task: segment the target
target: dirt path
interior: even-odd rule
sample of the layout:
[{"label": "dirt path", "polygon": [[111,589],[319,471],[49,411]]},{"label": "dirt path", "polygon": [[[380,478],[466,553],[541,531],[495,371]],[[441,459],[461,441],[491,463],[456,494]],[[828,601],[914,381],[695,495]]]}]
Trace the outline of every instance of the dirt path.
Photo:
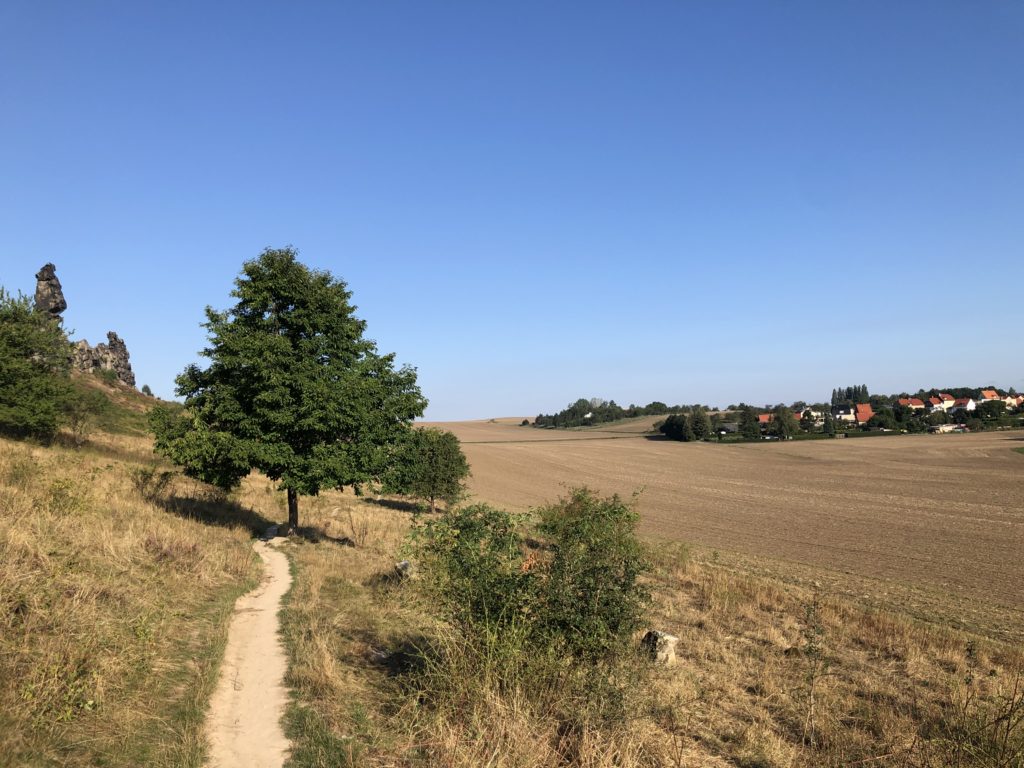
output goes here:
[{"label": "dirt path", "polygon": [[280,600],[290,587],[291,579],[287,558],[272,546],[260,540],[253,546],[265,563],[266,574],[260,586],[238,599],[230,627],[226,650],[217,687],[212,698],[207,723],[210,750],[207,765],[211,768],[278,768],[282,766],[290,746],[282,730],[281,721],[288,699],[284,678],[287,666],[286,656],[278,635]]}]

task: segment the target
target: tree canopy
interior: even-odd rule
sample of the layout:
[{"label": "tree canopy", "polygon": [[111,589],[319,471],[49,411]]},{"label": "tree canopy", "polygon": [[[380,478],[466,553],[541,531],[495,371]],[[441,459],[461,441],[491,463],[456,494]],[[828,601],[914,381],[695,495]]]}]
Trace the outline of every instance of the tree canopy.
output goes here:
[{"label": "tree canopy", "polygon": [[470,468],[456,435],[448,431],[428,428],[410,430],[401,447],[385,484],[385,490],[410,496],[424,500],[429,503],[431,512],[436,511],[437,501],[443,501],[450,506],[461,498],[465,492],[464,480],[470,473]]},{"label": "tree canopy", "polygon": [[30,298],[22,296],[13,297],[0,288],[0,432],[17,438],[30,437],[48,441],[55,436],[61,423],[69,391],[70,346],[59,321],[42,312],[35,311]]},{"label": "tree canopy", "polygon": [[179,417],[165,409],[154,409],[152,420],[158,451],[183,467],[188,475],[231,489],[253,469],[261,471],[288,493],[289,524],[298,525],[298,494],[313,495],[325,488],[360,485],[379,480],[412,420],[423,413],[426,403],[417,385],[415,368],[395,369],[394,354],[379,355],[374,341],[364,338],[365,322],[355,316],[346,284],[325,271],[312,270],[299,262],[295,249],[266,249],[257,259],[246,262],[231,294],[237,301],[228,311],[205,310],[209,345],[200,353],[211,361],[206,369],[192,364],[177,378],[177,394],[185,398],[185,411]]}]

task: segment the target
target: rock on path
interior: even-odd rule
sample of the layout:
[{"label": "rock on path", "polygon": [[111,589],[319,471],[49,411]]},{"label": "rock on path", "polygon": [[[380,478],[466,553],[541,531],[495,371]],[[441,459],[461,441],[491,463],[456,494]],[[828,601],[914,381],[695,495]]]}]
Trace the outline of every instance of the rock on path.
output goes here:
[{"label": "rock on path", "polygon": [[283,765],[290,745],[283,732],[281,721],[288,699],[284,683],[287,661],[279,636],[279,612],[281,599],[290,587],[291,579],[287,558],[270,544],[260,541],[253,546],[265,564],[266,574],[260,586],[238,599],[229,629],[227,645],[216,690],[213,695],[207,719],[207,731],[210,747],[207,765],[211,768],[278,768]]}]

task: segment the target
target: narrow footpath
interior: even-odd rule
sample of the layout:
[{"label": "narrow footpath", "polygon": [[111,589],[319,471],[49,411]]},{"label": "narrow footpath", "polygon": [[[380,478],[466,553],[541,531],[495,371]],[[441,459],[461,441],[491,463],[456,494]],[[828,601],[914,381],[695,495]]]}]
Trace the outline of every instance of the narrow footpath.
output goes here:
[{"label": "narrow footpath", "polygon": [[213,695],[207,719],[207,732],[210,748],[207,764],[210,768],[280,768],[285,761],[290,745],[283,732],[281,721],[288,699],[284,679],[287,667],[287,659],[279,637],[279,611],[282,597],[290,588],[291,578],[287,557],[270,544],[260,540],[253,546],[264,562],[266,573],[260,586],[239,598],[235,606],[217,687]]}]

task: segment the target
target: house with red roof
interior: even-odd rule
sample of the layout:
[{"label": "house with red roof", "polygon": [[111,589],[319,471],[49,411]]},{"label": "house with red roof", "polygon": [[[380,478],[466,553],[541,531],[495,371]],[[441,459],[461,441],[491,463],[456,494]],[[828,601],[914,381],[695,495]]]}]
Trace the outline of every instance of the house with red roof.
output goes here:
[{"label": "house with red roof", "polygon": [[926,406],[924,402],[919,398],[898,398],[898,404],[915,410],[924,410]]},{"label": "house with red roof", "polygon": [[867,403],[859,403],[855,405],[855,419],[858,425],[866,424],[874,415],[871,405]]},{"label": "house with red roof", "polygon": [[968,412],[976,410],[976,402],[971,398],[959,398],[955,400],[952,410]]},{"label": "house with red roof", "polygon": [[996,390],[987,389],[985,390],[981,390],[979,402],[985,402],[997,400],[1002,400],[1002,398]]}]

